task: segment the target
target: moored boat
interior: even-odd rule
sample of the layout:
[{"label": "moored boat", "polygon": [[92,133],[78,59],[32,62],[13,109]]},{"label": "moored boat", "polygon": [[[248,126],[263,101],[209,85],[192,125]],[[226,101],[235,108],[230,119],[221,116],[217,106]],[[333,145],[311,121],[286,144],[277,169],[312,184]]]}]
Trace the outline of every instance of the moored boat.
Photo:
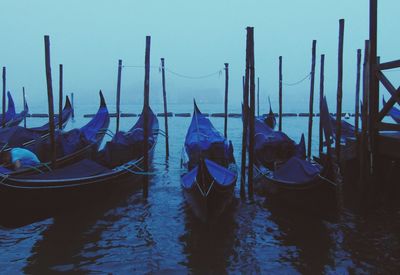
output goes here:
[{"label": "moored boat", "polygon": [[214,128],[209,119],[202,114],[194,102],[194,110],[192,120],[187,133],[185,141],[185,145],[182,151],[181,167],[184,171],[181,176],[181,183],[186,200],[191,207],[196,216],[204,222],[217,219],[231,203],[234,197],[234,189],[237,178],[237,169],[233,154],[233,147],[231,142],[226,139]]}]

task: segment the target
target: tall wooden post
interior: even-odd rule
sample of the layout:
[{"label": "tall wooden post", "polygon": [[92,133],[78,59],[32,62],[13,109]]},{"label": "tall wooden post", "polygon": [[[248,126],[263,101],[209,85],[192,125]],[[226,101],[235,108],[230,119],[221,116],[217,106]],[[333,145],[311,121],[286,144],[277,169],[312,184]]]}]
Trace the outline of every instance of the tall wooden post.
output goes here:
[{"label": "tall wooden post", "polygon": [[[368,128],[369,90],[369,40],[366,40],[365,43],[364,55],[363,70],[363,99],[361,109],[361,135],[359,151],[360,170],[359,185],[360,189],[366,186],[366,181],[369,171],[369,158],[367,144],[368,140],[367,135]],[[366,188],[363,189],[366,191]]]},{"label": "tall wooden post", "polygon": [[319,153],[320,157],[323,152],[323,126],[321,117],[322,111],[322,104],[324,96],[324,70],[325,56],[326,55],[322,54],[320,60],[320,90],[319,107],[319,111],[320,115],[319,120]]},{"label": "tall wooden post", "polygon": [[376,75],[377,65],[377,7],[377,0],[370,0],[370,15],[369,38],[370,43],[369,46],[369,69],[368,67],[369,75],[369,134],[370,138],[371,158],[371,174],[375,176],[375,169],[377,149],[377,142],[378,132],[377,127],[379,108],[379,83]]},{"label": "tall wooden post", "polygon": [[74,119],[75,115],[74,117],[75,112],[75,108],[73,107],[75,107],[74,102],[74,94],[72,91],[71,95],[71,99],[72,111],[72,119]]},{"label": "tall wooden post", "polygon": [[250,88],[249,92],[250,98],[249,121],[249,152],[248,154],[249,158],[248,181],[248,197],[253,200],[253,182],[254,160],[254,152],[255,148],[254,144],[255,128],[255,120],[254,122],[255,116],[255,80],[254,47],[254,27],[248,27],[247,30],[248,34],[248,38],[250,41],[249,46],[250,44],[249,51],[249,76]]},{"label": "tall wooden post", "polygon": [[282,131],[282,83],[283,85],[282,80],[282,56],[279,56],[279,131]]},{"label": "tall wooden post", "polygon": [[44,38],[45,50],[45,64],[46,74],[47,88],[48,98],[49,120],[50,139],[51,145],[51,164],[53,168],[55,168],[56,160],[56,155],[55,136],[54,113],[53,93],[52,82],[51,70],[50,53],[50,43],[49,36],[45,34]]},{"label": "tall wooden post", "polygon": [[4,128],[6,123],[5,116],[6,110],[5,112],[6,106],[6,67],[3,67],[2,74],[3,87],[2,98],[2,127]]},{"label": "tall wooden post", "polygon": [[121,81],[122,65],[122,61],[120,58],[118,61],[118,66],[117,83],[117,87],[116,106],[116,134],[119,130],[120,126],[120,99]]},{"label": "tall wooden post", "polygon": [[169,139],[168,120],[167,99],[166,94],[166,89],[165,70],[165,59],[161,57],[162,78],[163,96],[164,113],[165,133],[166,154],[166,157],[169,157]]},{"label": "tall wooden post", "polygon": [[359,105],[360,101],[360,84],[361,64],[361,49],[358,49],[357,52],[357,67],[356,84],[355,103],[355,134],[358,141],[359,125],[360,109]]},{"label": "tall wooden post", "polygon": [[[241,173],[240,190],[241,198],[245,198],[246,197],[245,190],[246,168],[246,159],[247,151],[246,153],[247,146],[248,126],[247,122],[248,112],[248,82],[245,80],[249,78],[248,77],[247,62],[248,64],[248,55],[247,46],[246,49],[246,63],[245,76],[242,77],[243,91],[242,117],[242,124],[243,128],[242,135],[242,139],[241,162]],[[247,43],[248,45],[248,40]]]},{"label": "tall wooden post", "polygon": [[[148,155],[149,147],[148,141],[149,137],[149,130],[148,123],[149,119],[148,115],[149,101],[149,96],[150,74],[150,55],[151,37],[146,35],[146,39],[145,62],[145,70],[144,93],[144,111],[143,115],[144,115],[143,119],[144,123],[144,171],[147,172],[149,171],[149,153]],[[143,183],[143,196],[146,197],[148,196],[148,176],[145,176]]]},{"label": "tall wooden post", "polygon": [[337,93],[337,97],[336,126],[336,140],[335,144],[336,148],[336,158],[338,163],[340,163],[341,143],[341,134],[342,104],[343,90],[342,92],[343,70],[343,49],[344,27],[344,23],[345,23],[344,19],[339,19],[339,34],[338,57],[338,72]]},{"label": "tall wooden post", "polygon": [[229,76],[229,65],[228,63],[224,63],[225,67],[225,89],[224,108],[224,137],[227,138],[227,134],[228,116],[228,94]]},{"label": "tall wooden post", "polygon": [[313,118],[314,114],[313,113],[314,97],[314,93],[315,73],[316,53],[316,40],[313,40],[312,45],[312,54],[311,75],[310,95],[309,110],[309,115],[308,136],[308,141],[307,156],[309,160],[311,159],[312,147],[312,130]]},{"label": "tall wooden post", "polygon": [[[25,87],[22,87],[23,93],[23,102],[24,110],[26,105],[27,104],[26,101],[25,91]],[[26,128],[26,115],[24,118],[24,128]]]},{"label": "tall wooden post", "polygon": [[259,81],[259,77],[257,77],[257,115],[259,118],[260,114],[260,106],[259,101],[260,103],[259,96],[259,89],[260,91],[259,87],[260,89]]},{"label": "tall wooden post", "polygon": [[63,99],[63,65],[61,64],[59,64],[59,106],[58,123],[58,127],[61,131],[62,129],[62,117]]}]

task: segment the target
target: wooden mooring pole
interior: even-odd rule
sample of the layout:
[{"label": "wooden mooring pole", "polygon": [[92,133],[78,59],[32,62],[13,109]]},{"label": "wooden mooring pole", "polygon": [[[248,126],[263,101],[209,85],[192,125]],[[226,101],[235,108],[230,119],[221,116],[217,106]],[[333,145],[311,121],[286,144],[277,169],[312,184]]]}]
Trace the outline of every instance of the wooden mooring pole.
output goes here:
[{"label": "wooden mooring pole", "polygon": [[282,74],[282,56],[279,56],[279,122],[279,131],[282,131],[282,83],[283,79]]},{"label": "wooden mooring pole", "polygon": [[319,154],[320,158],[323,152],[323,125],[321,117],[322,110],[322,106],[324,95],[324,70],[325,56],[323,53],[320,58],[320,81],[319,106],[319,115],[320,113],[319,122]]},{"label": "wooden mooring pole", "polygon": [[368,115],[369,123],[369,141],[371,153],[371,174],[374,180],[375,179],[376,173],[376,166],[378,129],[377,124],[378,124],[379,102],[379,83],[376,72],[378,63],[377,62],[377,0],[370,0],[370,8],[369,41],[369,65],[368,69],[369,87],[369,117]]},{"label": "wooden mooring pole", "polygon": [[[366,185],[367,176],[369,172],[369,158],[367,144],[368,140],[367,135],[368,128],[369,90],[368,64],[369,62],[369,40],[366,40],[365,43],[364,53],[363,74],[363,99],[361,109],[361,135],[359,151],[359,163],[360,167],[359,184],[359,188],[362,190]],[[366,188],[363,189],[366,191]]]},{"label": "wooden mooring pole", "polygon": [[61,64],[59,64],[59,105],[58,122],[58,127],[61,131],[62,129],[62,117],[63,99],[63,65]]},{"label": "wooden mooring pole", "polygon": [[229,76],[229,65],[228,63],[224,63],[225,67],[225,89],[224,108],[224,137],[227,138],[227,134],[228,116],[228,94]]},{"label": "wooden mooring pole", "polygon": [[[148,115],[149,101],[149,97],[150,75],[150,55],[151,37],[146,35],[145,63],[145,69],[144,92],[144,118],[143,116],[144,127],[144,171],[147,172],[149,171],[149,146],[148,142],[149,136],[149,130],[148,123],[149,119]],[[148,196],[148,176],[145,176],[143,183],[143,196],[146,197]]]},{"label": "wooden mooring pole", "polygon": [[166,89],[165,70],[165,59],[161,57],[162,80],[163,96],[164,117],[165,131],[165,135],[166,155],[167,159],[169,156],[169,139],[168,120],[167,100],[166,93]]},{"label": "wooden mooring pole", "polygon": [[343,92],[342,88],[343,76],[343,50],[344,28],[344,23],[345,23],[344,19],[339,19],[339,34],[338,57],[338,69],[337,92],[337,97],[336,126],[336,140],[335,145],[337,162],[340,164],[341,154],[341,132],[342,124],[341,126],[342,112],[342,102]]},{"label": "wooden mooring pole", "polygon": [[243,91],[242,117],[242,122],[243,128],[242,135],[242,139],[241,162],[241,170],[240,193],[241,197],[243,200],[246,196],[245,190],[246,172],[246,161],[247,151],[246,153],[247,146],[248,124],[247,125],[248,103],[248,82],[246,82],[246,79],[248,79],[248,72],[247,67],[248,59],[248,55],[247,46],[246,48],[246,65],[245,76],[242,77]]},{"label": "wooden mooring pole", "polygon": [[249,120],[249,148],[248,155],[249,159],[248,178],[248,196],[251,201],[253,198],[253,185],[254,163],[254,154],[255,148],[254,144],[255,128],[255,84],[255,79],[254,46],[254,27],[247,27],[248,37],[249,41],[250,39],[249,48],[249,64],[248,68],[249,72],[249,81],[250,85],[249,94],[250,99]]},{"label": "wooden mooring pole", "polygon": [[122,61],[120,58],[118,61],[117,81],[117,85],[116,104],[116,134],[119,130],[120,126],[120,101],[121,83],[122,65]]},{"label": "wooden mooring pole", "polygon": [[[26,100],[25,91],[25,87],[22,87],[23,95],[23,105],[25,110],[25,106],[27,105]],[[24,128],[26,128],[26,115],[24,118]]]},{"label": "wooden mooring pole", "polygon": [[52,82],[51,70],[50,51],[50,40],[48,35],[44,35],[45,53],[45,66],[46,72],[47,90],[48,98],[49,120],[50,139],[51,145],[51,165],[53,169],[55,168],[56,160],[56,155],[55,136],[54,113],[53,93]]},{"label": "wooden mooring pole", "polygon": [[4,128],[6,123],[5,116],[6,110],[5,112],[6,106],[6,67],[3,67],[2,74],[3,91],[2,92],[2,127]]},{"label": "wooden mooring pole", "polygon": [[260,106],[259,101],[260,103],[259,96],[259,89],[260,91],[259,86],[260,88],[259,83],[259,77],[257,77],[257,115],[259,118],[260,114]]},{"label": "wooden mooring pole", "polygon": [[359,140],[358,136],[359,130],[359,126],[360,108],[359,104],[360,102],[360,85],[361,65],[361,49],[358,49],[357,52],[357,69],[356,82],[355,101],[355,131],[356,139]]},{"label": "wooden mooring pole", "polygon": [[72,119],[74,119],[75,115],[75,110],[74,106],[75,108],[74,101],[74,94],[72,91],[71,95],[71,99],[72,111]]},{"label": "wooden mooring pole", "polygon": [[317,41],[313,39],[312,46],[312,56],[311,73],[310,94],[309,111],[309,115],[308,136],[307,157],[310,161],[311,158],[312,150],[312,134],[313,118],[314,114],[313,113],[314,97],[314,93],[315,73],[316,53],[316,45]]}]

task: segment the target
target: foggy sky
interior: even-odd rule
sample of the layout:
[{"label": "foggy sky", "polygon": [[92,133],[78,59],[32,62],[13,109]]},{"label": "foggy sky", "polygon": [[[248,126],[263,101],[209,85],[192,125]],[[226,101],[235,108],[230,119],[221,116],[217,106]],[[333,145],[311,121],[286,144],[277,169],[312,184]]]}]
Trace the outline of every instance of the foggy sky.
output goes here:
[{"label": "foggy sky", "polygon": [[[255,26],[255,70],[260,79],[261,101],[265,102],[269,94],[275,109],[278,96],[278,56],[283,55],[283,75],[285,83],[296,82],[310,72],[311,63],[311,47],[313,38],[317,40],[317,75],[319,75],[319,55],[326,54],[325,89],[332,109],[335,105],[334,100],[336,93],[338,32],[340,18],[345,18],[344,61],[344,111],[353,111],[356,65],[356,49],[364,47],[364,40],[368,38],[368,16],[369,8],[367,0],[283,0],[268,1],[210,0],[196,1],[172,0],[166,1],[90,0],[36,0],[0,0],[1,47],[0,54],[0,66],[7,66],[7,89],[13,92],[17,106],[21,106],[22,85],[26,87],[29,105],[40,106],[47,112],[45,75],[44,70],[44,50],[43,35],[50,35],[54,92],[58,92],[58,64],[64,64],[64,86],[66,92],[74,91],[78,104],[98,104],[97,91],[102,88],[110,105],[114,104],[118,59],[122,59],[125,65],[143,66],[144,62],[145,35],[151,35],[151,65],[155,67],[151,72],[151,103],[161,102],[161,75],[157,69],[161,57],[166,58],[166,67],[176,72],[190,76],[206,75],[222,69],[224,62],[230,63],[230,91],[232,104],[241,104],[241,77],[244,72],[246,26]],[[167,73],[167,87],[169,102],[190,102],[194,96],[206,98],[222,106],[224,83],[224,77],[217,74],[207,79],[193,80],[183,78]],[[378,52],[383,62],[400,58],[400,38],[398,34],[400,1],[387,0],[379,2],[379,33]],[[123,68],[122,83],[122,104],[143,103],[144,68]],[[300,85],[291,87],[284,86],[284,110],[307,111],[309,80]],[[387,74],[398,85],[400,72],[392,71]],[[316,77],[316,93],[318,93],[319,77]]]}]

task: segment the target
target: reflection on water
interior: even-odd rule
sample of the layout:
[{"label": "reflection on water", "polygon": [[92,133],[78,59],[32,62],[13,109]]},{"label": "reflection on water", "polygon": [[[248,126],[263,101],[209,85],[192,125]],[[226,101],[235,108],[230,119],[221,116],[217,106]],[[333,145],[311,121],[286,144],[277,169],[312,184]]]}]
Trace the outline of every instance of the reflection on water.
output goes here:
[{"label": "reflection on water", "polygon": [[[319,214],[315,211],[298,211],[279,204],[272,205],[262,197],[256,196],[253,203],[237,200],[218,222],[211,224],[203,224],[197,220],[185,203],[180,184],[180,153],[186,131],[190,120],[186,118],[171,118],[170,123],[170,157],[166,165],[165,158],[164,139],[160,137],[155,154],[153,167],[155,174],[150,181],[149,198],[142,199],[141,182],[132,182],[127,188],[115,190],[100,200],[93,199],[86,204],[72,208],[66,213],[16,229],[0,229],[0,271],[9,274],[19,272],[41,274],[52,272],[144,273],[149,272],[216,273],[220,274],[233,272],[252,273],[302,273],[309,274],[332,273],[396,273],[400,268],[400,213],[390,210],[372,211],[366,216],[345,208],[334,217],[323,211]],[[285,118],[284,122],[290,136],[297,141],[307,126],[305,118]],[[236,160],[240,159],[241,124],[239,119],[231,119],[228,133],[235,147]],[[127,130],[132,124],[132,120],[122,118],[121,127]],[[223,119],[213,118],[216,129],[222,129]],[[73,126],[78,127],[86,122],[77,120]]]}]

